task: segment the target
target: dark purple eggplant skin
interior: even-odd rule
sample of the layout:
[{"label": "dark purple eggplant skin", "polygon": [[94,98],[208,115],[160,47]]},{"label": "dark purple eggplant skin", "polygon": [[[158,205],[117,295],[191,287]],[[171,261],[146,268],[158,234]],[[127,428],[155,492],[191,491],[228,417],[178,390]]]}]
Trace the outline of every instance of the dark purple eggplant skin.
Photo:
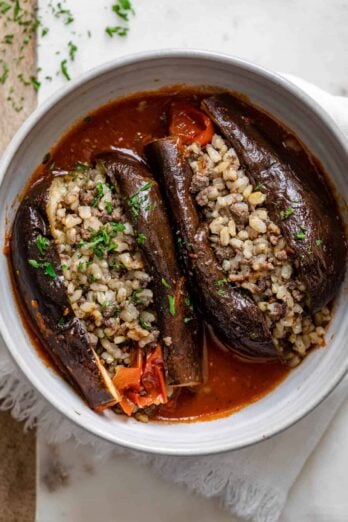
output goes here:
[{"label": "dark purple eggplant skin", "polygon": [[272,340],[271,335],[262,313],[249,296],[235,288],[225,281],[223,272],[216,259],[210,244],[207,224],[201,223],[190,189],[192,172],[180,149],[177,139],[169,137],[153,141],[147,145],[145,151],[152,169],[162,187],[171,210],[173,221],[181,240],[181,244],[184,250],[184,260],[196,301],[203,316],[212,326],[216,334],[226,346],[245,358],[263,361],[277,359],[279,355]]},{"label": "dark purple eggplant skin", "polygon": [[[92,409],[99,411],[116,403],[115,398],[107,388],[101,375],[92,350],[89,344],[86,330],[79,319],[75,316],[68,300],[64,284],[60,261],[50,230],[46,209],[50,180],[44,180],[35,185],[21,204],[15,218],[10,242],[11,258],[14,274],[19,294],[28,313],[31,325],[43,346],[67,381],[83,396]],[[29,264],[28,260],[36,260],[40,263],[50,263],[53,267],[57,277],[46,275],[43,268],[34,268]],[[40,234],[50,241],[49,245],[42,256],[37,248],[36,241]]]},{"label": "dark purple eggplant skin", "polygon": [[[252,119],[243,117],[242,109],[231,95],[224,93],[203,100],[202,107],[212,120],[221,133],[235,150],[242,164],[246,168],[249,177],[255,185],[261,185],[261,189],[267,196],[265,204],[273,221],[278,224],[296,258],[296,265],[307,290],[307,305],[310,312],[315,312],[330,302],[336,295],[344,277],[347,254],[346,240],[340,215],[332,202],[332,197],[319,179],[317,184],[305,169],[300,170],[290,166],[264,137],[258,129]],[[284,219],[284,214],[291,208],[294,214]]]},{"label": "dark purple eggplant skin", "polygon": [[[125,210],[137,234],[142,240],[137,242],[143,253],[147,268],[152,278],[152,285],[155,297],[154,304],[158,317],[158,323],[162,338],[170,337],[172,341],[169,347],[163,342],[167,373],[167,382],[174,386],[193,386],[202,382],[202,343],[199,325],[196,317],[187,302],[187,292],[185,280],[179,269],[176,257],[175,246],[166,210],[163,204],[158,185],[150,172],[142,162],[132,155],[122,150],[116,150],[108,153],[98,155],[95,160],[102,163],[108,176],[112,183],[116,183],[121,195],[124,199]],[[175,315],[170,314],[169,300],[175,297]],[[139,203],[139,207],[131,203],[131,198]]]}]

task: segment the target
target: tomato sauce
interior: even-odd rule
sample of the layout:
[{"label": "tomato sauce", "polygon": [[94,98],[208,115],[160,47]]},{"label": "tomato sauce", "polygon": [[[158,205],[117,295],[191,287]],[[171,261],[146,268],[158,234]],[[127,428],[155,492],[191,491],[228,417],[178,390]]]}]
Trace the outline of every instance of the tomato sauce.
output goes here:
[{"label": "tomato sauce", "polygon": [[[191,89],[178,86],[151,93],[138,94],[111,103],[84,117],[70,129],[47,155],[30,180],[29,189],[38,178],[52,175],[52,171],[69,170],[77,162],[89,162],[96,152],[109,151],[116,147],[132,149],[139,154],[143,153],[144,146],[152,140],[169,134],[167,116],[173,100],[198,106],[201,99],[213,90]],[[208,376],[205,383],[193,389],[181,389],[167,404],[160,407],[154,416],[155,420],[175,422],[182,421],[206,420],[224,416],[236,411],[260,399],[276,387],[287,375],[289,370],[279,363],[254,363],[242,361],[220,344],[206,327],[205,346],[207,357]],[[50,360],[44,353],[36,336],[31,334],[33,344],[46,364],[51,365]],[[24,312],[22,317],[28,329],[32,333]]]}]

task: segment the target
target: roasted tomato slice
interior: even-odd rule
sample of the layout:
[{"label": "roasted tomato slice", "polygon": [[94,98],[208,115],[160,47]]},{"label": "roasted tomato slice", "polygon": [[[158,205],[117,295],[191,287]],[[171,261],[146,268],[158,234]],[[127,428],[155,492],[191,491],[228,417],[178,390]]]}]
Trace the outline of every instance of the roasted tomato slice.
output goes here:
[{"label": "roasted tomato slice", "polygon": [[204,113],[192,105],[185,103],[178,103],[172,105],[170,124],[169,130],[171,135],[178,136],[184,144],[190,144],[196,142],[203,146],[210,142],[214,134],[214,128],[211,119]]}]

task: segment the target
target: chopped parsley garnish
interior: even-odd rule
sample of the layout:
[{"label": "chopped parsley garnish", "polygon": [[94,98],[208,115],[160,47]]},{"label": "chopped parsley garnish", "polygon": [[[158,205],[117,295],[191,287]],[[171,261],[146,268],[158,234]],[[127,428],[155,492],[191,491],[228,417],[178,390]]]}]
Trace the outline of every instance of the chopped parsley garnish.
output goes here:
[{"label": "chopped parsley garnish", "polygon": [[146,235],[142,233],[141,233],[137,235],[136,240],[137,244],[140,245],[144,245],[146,240]]},{"label": "chopped parsley garnish", "polygon": [[184,301],[185,305],[191,309],[192,311],[193,309],[193,305],[189,296],[186,296],[184,299]]},{"label": "chopped parsley garnish", "polygon": [[106,301],[105,301],[101,303],[101,307],[105,309],[106,308],[110,306],[110,302]]},{"label": "chopped parsley garnish", "polygon": [[75,60],[75,56],[78,49],[78,47],[71,41],[70,40],[68,44],[69,52],[69,56],[72,62],[73,61]]},{"label": "chopped parsley garnish", "polygon": [[45,262],[44,264],[43,262],[44,274],[49,276],[54,279],[58,277],[57,273],[56,273],[52,264],[47,262]]},{"label": "chopped parsley garnish", "polygon": [[96,195],[93,200],[92,203],[92,207],[96,208],[101,198],[103,197],[104,193],[104,188],[103,183],[99,182],[97,182],[96,187]]},{"label": "chopped parsley garnish", "polygon": [[115,35],[117,35],[121,37],[125,37],[127,34],[129,30],[129,28],[118,26],[111,27],[109,26],[105,28],[105,32],[109,35],[108,36],[112,38]]},{"label": "chopped parsley garnish", "polygon": [[323,244],[323,240],[319,239],[316,240],[316,245],[319,246],[321,246]]},{"label": "chopped parsley garnish", "polygon": [[78,248],[86,247],[92,250],[97,257],[102,258],[107,254],[118,248],[118,244],[113,241],[117,233],[125,229],[125,225],[118,223],[111,222],[102,227],[97,231],[92,233],[90,240],[86,241],[82,239],[76,244]]},{"label": "chopped parsley garnish", "polygon": [[105,207],[109,215],[110,214],[113,212],[113,207],[111,202],[110,201],[106,201],[105,203]]},{"label": "chopped parsley garnish", "polygon": [[256,340],[258,337],[257,333],[255,332],[251,332],[249,338],[252,340]]},{"label": "chopped parsley garnish", "polygon": [[36,269],[40,268],[41,264],[35,260],[31,259],[28,262],[30,266],[31,266]]},{"label": "chopped parsley garnish", "polygon": [[142,302],[140,298],[139,299],[138,294],[142,292],[144,290],[141,288],[137,289],[134,289],[132,295],[131,300],[134,304],[138,304]]},{"label": "chopped parsley garnish", "polygon": [[85,117],[83,121],[87,123],[93,122],[92,121],[92,117],[88,116],[86,117]]},{"label": "chopped parsley garnish", "polygon": [[294,214],[294,209],[291,207],[289,207],[283,211],[280,212],[280,218],[281,220],[285,220],[289,218],[290,216]]},{"label": "chopped parsley garnish", "polygon": [[228,284],[228,283],[227,279],[220,279],[216,281],[216,287],[219,288],[223,287],[224,285]]},{"label": "chopped parsley garnish", "polygon": [[146,321],[142,318],[140,316],[139,322],[142,328],[146,330],[151,330],[151,324]]},{"label": "chopped parsley garnish", "polygon": [[134,16],[134,10],[132,4],[130,0],[117,0],[117,1],[112,7],[112,9],[121,19],[125,21],[129,21],[129,15],[131,12]]},{"label": "chopped parsley garnish", "polygon": [[29,265],[36,269],[43,268],[44,270],[44,274],[49,276],[55,280],[58,276],[55,271],[53,266],[52,263],[46,262],[39,262],[33,259],[29,259],[31,260],[28,260]]},{"label": "chopped parsley garnish", "polygon": [[68,265],[66,264],[61,264],[61,268],[62,270],[66,270],[68,267]]},{"label": "chopped parsley garnish", "polygon": [[148,182],[141,187],[138,192],[141,192],[146,191],[152,187],[153,183],[153,182],[149,181],[151,182]]},{"label": "chopped parsley garnish", "polygon": [[110,222],[109,224],[111,227],[113,232],[124,232],[126,227],[125,226],[123,223]]},{"label": "chopped parsley garnish", "polygon": [[11,9],[11,5],[7,2],[3,1],[0,1],[0,12],[1,14],[5,14],[7,12]]},{"label": "chopped parsley garnish", "polygon": [[[151,188],[153,183],[152,182],[148,182],[143,185],[140,189],[129,198],[128,202],[128,206],[129,206],[134,217],[135,218],[139,217],[139,212],[143,204],[148,200],[149,196],[148,194],[143,195],[142,193],[147,191]],[[151,210],[147,206],[145,210]]]},{"label": "chopped parsley garnish", "polygon": [[184,320],[185,325],[186,324],[190,322],[191,320],[192,322],[192,317],[185,317]]},{"label": "chopped parsley garnish", "polygon": [[164,277],[163,279],[162,277],[161,281],[162,285],[168,289],[171,289],[171,286]]},{"label": "chopped parsley garnish", "polygon": [[17,21],[18,20],[18,16],[21,10],[21,9],[20,5],[19,0],[16,0],[14,10],[14,21]]},{"label": "chopped parsley garnish", "polygon": [[66,322],[66,321],[64,317],[61,317],[58,322],[59,327],[60,326],[64,326]]},{"label": "chopped parsley garnish", "polygon": [[58,2],[56,7],[51,3],[49,4],[49,8],[50,6],[52,12],[56,18],[63,18],[64,20],[64,24],[67,25],[71,24],[74,20],[74,18],[70,9],[67,9],[63,7],[61,2]]},{"label": "chopped parsley garnish", "polygon": [[74,170],[80,172],[84,172],[89,169],[90,165],[88,163],[84,163],[79,161],[76,161],[74,166]]},{"label": "chopped parsley garnish", "polygon": [[225,290],[223,290],[222,288],[218,290],[217,293],[217,294],[221,296],[225,296],[226,294]]},{"label": "chopped parsley garnish", "polygon": [[5,84],[6,81],[8,77],[9,73],[9,68],[7,64],[6,63],[2,63],[2,73],[0,77],[0,82],[2,85]]},{"label": "chopped parsley garnish", "polygon": [[258,191],[259,190],[264,189],[264,185],[260,183],[257,183],[255,187],[254,186],[254,191]]},{"label": "chopped parsley garnish", "polygon": [[70,75],[67,68],[67,60],[65,59],[61,62],[60,67],[61,65],[61,71],[63,75],[66,79],[68,81],[72,80],[71,79]]},{"label": "chopped parsley garnish", "polygon": [[4,37],[4,43],[11,45],[13,42],[14,35],[12,34],[6,34]]},{"label": "chopped parsley garnish", "polygon": [[38,91],[40,89],[41,85],[41,83],[36,77],[32,76],[30,78],[30,82],[31,82],[35,90]]},{"label": "chopped parsley garnish", "polygon": [[86,272],[87,268],[87,263],[85,262],[79,262],[77,267],[78,271],[82,272],[82,273]]},{"label": "chopped parsley garnish", "polygon": [[295,233],[294,236],[296,240],[301,240],[305,239],[306,235],[306,231],[305,229],[301,227],[301,230]]},{"label": "chopped parsley garnish", "polygon": [[50,242],[48,239],[40,234],[39,234],[35,242],[37,247],[39,251],[41,256],[42,256],[46,253],[45,252],[49,246]]},{"label": "chopped parsley garnish", "polygon": [[175,305],[175,296],[169,295],[168,298],[169,309],[169,313],[173,316],[175,316],[176,312]]}]

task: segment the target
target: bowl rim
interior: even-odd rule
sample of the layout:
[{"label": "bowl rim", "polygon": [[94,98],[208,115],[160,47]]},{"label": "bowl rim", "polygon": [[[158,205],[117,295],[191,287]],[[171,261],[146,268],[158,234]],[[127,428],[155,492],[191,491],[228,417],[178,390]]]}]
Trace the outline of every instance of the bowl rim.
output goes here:
[{"label": "bowl rim", "polygon": [[[146,61],[156,61],[164,58],[173,59],[194,59],[229,65],[235,65],[241,69],[261,77],[288,92],[298,99],[317,116],[346,153],[348,164],[348,143],[343,133],[329,114],[311,97],[299,87],[281,75],[268,69],[233,55],[208,50],[188,49],[164,49],[133,53],[104,63],[89,70],[67,85],[55,92],[36,108],[18,130],[4,152],[0,161],[0,191],[8,168],[22,142],[30,133],[40,119],[52,108],[69,94],[77,90],[87,82],[118,68]],[[39,377],[24,360],[15,346],[9,328],[5,322],[0,308],[0,332],[10,355],[26,378],[40,394],[46,400],[60,413],[79,427],[109,442],[127,447],[131,449],[150,453],[181,456],[214,454],[244,448],[261,442],[291,427],[317,407],[336,387],[348,371],[348,358],[338,371],[334,380],[328,381],[327,386],[300,411],[289,420],[280,424],[265,436],[261,434],[249,437],[244,442],[213,446],[209,451],[202,451],[198,448],[185,450],[167,449],[157,444],[152,446],[147,443],[130,442],[124,439],[117,440],[117,431],[114,437],[109,436],[96,426],[90,426],[82,417],[77,418],[65,410],[63,406],[50,390],[41,385]]]}]

